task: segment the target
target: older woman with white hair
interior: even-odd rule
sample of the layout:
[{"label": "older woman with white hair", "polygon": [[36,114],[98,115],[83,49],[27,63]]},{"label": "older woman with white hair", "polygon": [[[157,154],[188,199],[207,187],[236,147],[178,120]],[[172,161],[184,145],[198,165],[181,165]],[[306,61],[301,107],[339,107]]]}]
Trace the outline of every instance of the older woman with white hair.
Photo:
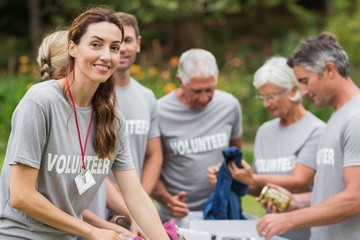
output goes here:
[{"label": "older woman with white hair", "polygon": [[319,139],[326,124],[304,108],[302,101],[300,86],[292,70],[286,63],[286,58],[277,56],[266,61],[264,65],[257,70],[254,76],[253,84],[258,91],[259,95],[257,97],[269,112],[273,119],[262,124],[258,130],[256,135],[254,147],[254,158],[253,165],[254,173],[250,174],[251,177],[242,179],[237,173],[236,169],[231,167],[230,171],[232,172],[234,178],[252,186],[257,186],[252,191],[255,195],[259,195],[259,189],[269,183],[273,183],[281,186],[292,192],[302,192],[307,191],[311,187],[316,169],[316,151]]},{"label": "older woman with white hair", "polygon": [[[243,160],[243,169],[238,168],[232,163],[228,165],[230,171],[233,179],[246,184],[250,187],[250,195],[259,196],[261,189],[269,183],[275,184],[283,187],[292,192],[303,192],[310,191],[316,170],[316,151],[319,140],[326,124],[304,108],[302,102],[302,98],[300,86],[292,70],[287,64],[287,59],[279,56],[275,56],[266,61],[264,65],[257,70],[255,74],[253,83],[259,94],[257,98],[269,112],[273,119],[263,123],[257,131],[254,146],[254,150],[253,169]],[[292,239],[309,239],[309,229],[301,229],[288,233],[285,237]],[[216,166],[208,168],[208,179],[212,184],[216,184]]]}]

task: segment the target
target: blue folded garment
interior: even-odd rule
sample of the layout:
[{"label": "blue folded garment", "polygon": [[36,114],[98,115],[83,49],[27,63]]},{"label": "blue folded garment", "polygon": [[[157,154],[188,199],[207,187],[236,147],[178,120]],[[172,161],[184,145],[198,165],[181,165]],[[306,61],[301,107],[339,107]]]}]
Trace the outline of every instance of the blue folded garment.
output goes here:
[{"label": "blue folded garment", "polygon": [[219,170],[217,177],[217,183],[214,191],[209,197],[203,209],[204,219],[208,220],[221,219],[245,219],[242,213],[241,204],[241,197],[248,193],[248,186],[232,179],[230,172],[227,168],[227,164],[231,161],[235,161],[236,165],[241,168],[242,153],[237,147],[231,146],[223,150],[224,160]]}]

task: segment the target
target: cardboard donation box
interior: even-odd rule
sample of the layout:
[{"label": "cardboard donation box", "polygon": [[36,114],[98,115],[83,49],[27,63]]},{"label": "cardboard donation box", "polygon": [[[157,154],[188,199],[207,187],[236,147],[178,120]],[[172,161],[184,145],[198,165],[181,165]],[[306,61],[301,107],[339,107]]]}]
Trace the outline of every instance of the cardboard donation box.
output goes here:
[{"label": "cardboard donation box", "polygon": [[[210,237],[208,234],[207,238],[203,238],[201,239],[216,240],[260,240],[265,238],[259,236],[256,230],[256,220],[206,220],[202,221],[189,221],[189,229],[200,232],[205,232],[210,233]],[[272,240],[286,240],[286,238],[278,237],[273,237]],[[196,238],[186,238],[186,240],[196,240]]]}]

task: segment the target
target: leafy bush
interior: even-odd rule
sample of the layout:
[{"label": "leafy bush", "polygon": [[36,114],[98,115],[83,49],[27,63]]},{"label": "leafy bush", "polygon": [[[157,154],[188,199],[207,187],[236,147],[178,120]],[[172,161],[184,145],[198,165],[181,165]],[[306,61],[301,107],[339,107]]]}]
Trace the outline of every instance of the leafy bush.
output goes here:
[{"label": "leafy bush", "polygon": [[25,75],[20,74],[16,76],[8,76],[0,78],[0,113],[1,111],[0,118],[0,142],[2,143],[7,141],[11,128],[11,119],[12,113],[20,100],[27,90],[34,82],[32,77]]}]

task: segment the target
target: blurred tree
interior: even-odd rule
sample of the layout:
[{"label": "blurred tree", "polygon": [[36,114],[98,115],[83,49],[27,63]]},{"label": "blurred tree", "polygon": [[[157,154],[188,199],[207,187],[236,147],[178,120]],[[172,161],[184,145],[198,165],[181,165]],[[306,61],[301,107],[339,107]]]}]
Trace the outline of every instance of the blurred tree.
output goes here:
[{"label": "blurred tree", "polygon": [[333,15],[329,16],[327,23],[324,29],[336,35],[338,40],[342,45],[347,52],[352,66],[352,75],[357,83],[360,84],[360,79],[356,78],[360,73],[360,57],[359,53],[360,33],[360,29],[359,25],[360,19],[360,13],[359,0],[337,0],[334,4],[334,10]]},{"label": "blurred tree", "polygon": [[28,0],[29,12],[29,20],[30,26],[29,26],[31,37],[32,44],[31,49],[31,55],[35,57],[37,54],[37,49],[40,44],[41,33],[40,31],[41,11],[40,4],[40,0]]},{"label": "blurred tree", "polygon": [[[296,31],[305,32],[307,27],[320,24],[309,18],[309,13],[299,6],[301,5],[318,10],[320,6],[324,6],[332,0],[311,1],[307,0],[174,0],[135,0],[129,1],[103,0],[101,4],[110,7],[115,10],[133,13],[138,17],[143,35],[144,50],[151,49],[143,52],[144,61],[158,59],[157,64],[192,47],[205,47],[212,48],[216,46],[215,50],[224,55],[235,52],[239,46],[238,41],[253,38],[267,49],[271,48],[271,43],[267,42],[263,45],[264,37],[276,39],[285,35],[290,28]],[[31,54],[31,59],[35,59],[36,50],[43,34],[62,26],[68,25],[72,19],[85,9],[99,4],[99,0],[28,0],[28,4],[24,5],[24,0],[0,0],[0,10],[3,14],[0,23],[0,39],[10,38],[17,39],[13,53],[16,57],[22,54]],[[7,61],[0,59],[0,67]],[[161,57],[155,58],[150,54],[156,54]],[[308,22],[304,21],[304,12],[307,17]]]},{"label": "blurred tree", "polygon": [[[270,117],[265,109],[257,102],[253,102],[256,91],[252,85],[252,78],[255,71],[272,55],[279,55],[288,56],[298,44],[300,39],[323,30],[325,23],[327,29],[338,35],[340,41],[348,51],[351,60],[360,62],[360,58],[357,54],[357,46],[360,41],[360,35],[357,24],[360,20],[357,4],[358,0],[265,0],[133,0],[129,1],[109,0],[102,0],[101,4],[118,11],[128,12],[137,16],[142,34],[142,51],[137,60],[140,66],[146,69],[155,69],[159,73],[147,81],[152,89],[160,89],[162,94],[162,85],[174,82],[174,77],[164,73],[173,73],[177,70],[169,65],[169,60],[191,47],[200,47],[205,48],[213,52],[218,61],[221,73],[219,87],[230,92],[239,99],[243,107],[244,115],[244,137],[247,141],[251,141],[258,126]],[[39,43],[43,35],[57,28],[61,28],[69,25],[71,20],[85,9],[99,4],[99,0],[27,0],[28,4],[24,4],[24,0],[0,0],[0,11],[2,15],[0,22],[0,71],[4,69],[8,73],[15,73],[19,56],[29,55],[31,62],[35,62],[35,57]],[[11,101],[14,95],[6,90],[10,85],[4,85],[4,95],[9,94]],[[9,77],[0,79],[6,81],[15,80],[13,84],[18,85],[17,78]],[[316,114],[317,108],[313,108],[310,104],[309,108]],[[8,110],[8,115],[4,115],[4,119],[11,119]],[[326,119],[326,113],[321,113]]]},{"label": "blurred tree", "polygon": [[26,4],[24,7],[24,2],[20,0],[14,0],[10,1],[4,0],[0,0],[0,10],[1,14],[0,23],[0,45],[2,46],[0,49],[0,74],[3,74],[4,71],[11,74],[15,73],[16,69],[16,60],[19,53],[19,49],[26,49],[30,47],[30,42],[27,34],[29,30],[27,23],[28,21],[27,8]]}]

